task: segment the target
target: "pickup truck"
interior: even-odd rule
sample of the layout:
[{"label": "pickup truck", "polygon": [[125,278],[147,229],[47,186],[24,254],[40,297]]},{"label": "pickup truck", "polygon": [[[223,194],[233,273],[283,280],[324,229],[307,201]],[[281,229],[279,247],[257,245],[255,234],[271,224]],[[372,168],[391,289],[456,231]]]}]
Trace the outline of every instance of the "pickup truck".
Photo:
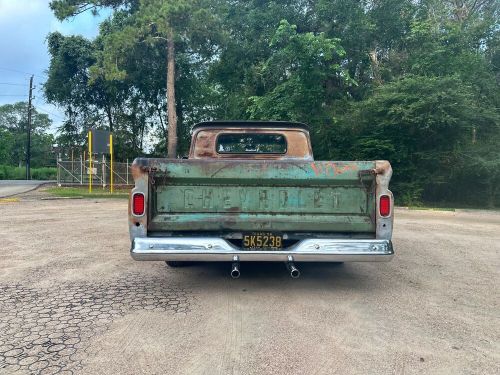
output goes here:
[{"label": "pickup truck", "polygon": [[184,159],[136,158],[131,167],[135,184],[129,196],[129,226],[132,258],[136,260],[166,261],[169,266],[178,266],[186,262],[223,261],[231,262],[231,276],[237,278],[240,274],[240,261],[284,261],[292,277],[299,277],[300,273],[294,262],[390,261],[394,254],[391,240],[393,224],[393,196],[388,187],[392,172],[389,161],[314,161],[307,125],[292,122],[215,121],[199,123],[193,127],[189,157]]}]

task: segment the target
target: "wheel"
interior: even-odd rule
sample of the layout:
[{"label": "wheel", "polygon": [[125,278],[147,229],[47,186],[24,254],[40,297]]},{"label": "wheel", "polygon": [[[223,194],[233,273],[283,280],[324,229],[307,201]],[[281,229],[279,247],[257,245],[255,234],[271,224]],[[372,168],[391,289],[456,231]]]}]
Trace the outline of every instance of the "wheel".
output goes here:
[{"label": "wheel", "polygon": [[174,268],[187,266],[191,264],[190,262],[180,261],[166,261],[165,263],[170,267]]}]

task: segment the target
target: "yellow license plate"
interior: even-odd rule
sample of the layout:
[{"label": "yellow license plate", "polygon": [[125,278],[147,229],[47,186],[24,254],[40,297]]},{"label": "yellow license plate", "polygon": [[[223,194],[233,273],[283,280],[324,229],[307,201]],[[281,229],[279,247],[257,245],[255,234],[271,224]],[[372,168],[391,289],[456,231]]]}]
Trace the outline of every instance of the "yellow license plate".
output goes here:
[{"label": "yellow license plate", "polygon": [[283,245],[283,236],[280,234],[268,233],[264,232],[262,233],[256,233],[244,234],[242,243],[244,248],[248,249],[261,250],[277,250],[282,249]]}]

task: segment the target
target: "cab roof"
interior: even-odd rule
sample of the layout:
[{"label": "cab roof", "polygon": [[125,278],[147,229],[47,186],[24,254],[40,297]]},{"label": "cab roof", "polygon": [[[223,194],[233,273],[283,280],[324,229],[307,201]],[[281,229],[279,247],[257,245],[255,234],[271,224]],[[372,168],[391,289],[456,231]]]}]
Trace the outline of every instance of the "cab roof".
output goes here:
[{"label": "cab roof", "polygon": [[283,121],[274,121],[234,120],[217,120],[215,121],[209,121],[197,123],[193,128],[193,131],[202,128],[210,127],[217,128],[231,127],[254,128],[296,128],[305,130],[309,131],[308,126],[304,124],[299,122]]}]

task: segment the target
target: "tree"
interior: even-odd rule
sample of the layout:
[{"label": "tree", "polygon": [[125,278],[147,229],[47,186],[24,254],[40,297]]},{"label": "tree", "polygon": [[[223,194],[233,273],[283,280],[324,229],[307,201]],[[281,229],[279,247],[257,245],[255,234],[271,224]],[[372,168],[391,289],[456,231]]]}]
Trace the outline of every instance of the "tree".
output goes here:
[{"label": "tree", "polygon": [[[27,117],[28,104],[25,102],[18,102],[13,104],[7,104],[0,106],[0,164],[23,166],[26,157]],[[47,133],[50,126],[51,122],[47,114],[40,113],[34,108],[32,111],[32,125],[31,130],[32,134],[31,163],[32,167],[47,166],[51,160],[51,152],[54,140],[52,135]]]},{"label": "tree", "polygon": [[[463,160],[464,155],[471,153],[476,155],[473,165],[480,163],[480,154],[485,168],[489,165],[487,152],[478,153],[473,145],[473,134],[481,134],[474,141],[483,148],[491,149],[494,145],[498,146],[500,131],[500,117],[486,105],[476,102],[473,88],[467,85],[457,76],[435,77],[411,76],[379,87],[370,98],[352,105],[338,121],[343,124],[343,132],[333,128],[324,139],[324,148],[330,150],[329,157],[367,160],[386,159],[392,162],[394,170],[393,188],[400,193],[405,203],[415,203],[423,200],[443,200],[446,196],[459,198],[460,193],[453,184],[454,176],[463,175],[464,163],[471,165],[471,160]],[[354,142],[345,144],[339,141],[349,133]]]},{"label": "tree", "polygon": [[297,33],[297,26],[289,24],[287,20],[282,20],[279,25],[269,44],[271,51],[269,58],[256,68],[257,75],[262,82],[263,94],[250,97],[250,104],[248,108],[250,118],[267,119],[284,119],[308,122],[313,124],[325,119],[326,108],[332,101],[336,94],[335,88],[349,82],[349,76],[341,67],[339,63],[345,52],[340,44],[340,40],[326,38],[324,34],[302,33]]},{"label": "tree", "polygon": [[[102,41],[103,48],[93,69],[94,77],[103,77],[108,80],[124,80],[128,73],[123,63],[127,58],[129,51],[134,50],[136,45],[140,43],[153,44],[159,41],[166,43],[166,92],[168,135],[168,157],[173,158],[177,156],[177,123],[178,119],[175,90],[176,74],[176,43],[181,39],[186,40],[199,38],[200,29],[204,29],[206,37],[213,34],[210,24],[210,12],[206,11],[202,0],[181,0],[165,2],[160,0],[122,1],[89,1],[55,0],[51,2],[51,7],[59,19],[65,19],[87,10],[97,11],[99,8],[108,6],[116,9],[116,14],[122,15],[126,12],[127,16],[123,23],[122,28],[113,30]],[[118,9],[120,6],[125,7],[126,11]],[[204,44],[211,38],[205,38]]]},{"label": "tree", "polygon": [[[49,38],[51,58],[47,96],[66,110],[67,119],[60,131],[59,140],[83,139],[82,134],[88,126],[111,127],[120,139],[118,153],[124,158],[147,152],[156,156],[168,147],[172,157],[188,150],[190,126],[200,120],[221,119],[263,119],[298,120],[310,124],[315,157],[319,159],[362,159],[387,158],[394,166],[393,190],[399,203],[447,200],[475,204],[498,204],[497,153],[499,147],[500,69],[499,1],[409,0],[174,0],[52,0],[51,7],[61,20],[86,11],[96,12],[105,7],[112,9],[111,16],[101,23],[99,35],[94,41],[52,34]],[[477,196],[489,197],[478,202]]]}]

